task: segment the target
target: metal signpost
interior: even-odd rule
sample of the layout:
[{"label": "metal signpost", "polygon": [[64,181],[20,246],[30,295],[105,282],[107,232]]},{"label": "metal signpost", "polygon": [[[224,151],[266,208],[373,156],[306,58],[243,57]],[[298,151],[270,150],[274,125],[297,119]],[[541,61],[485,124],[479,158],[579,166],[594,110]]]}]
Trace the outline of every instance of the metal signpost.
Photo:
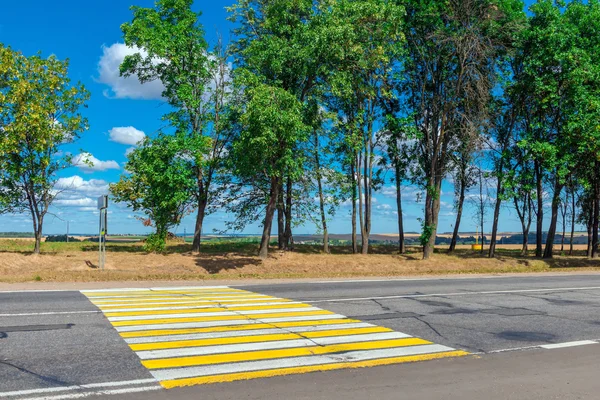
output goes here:
[{"label": "metal signpost", "polygon": [[107,221],[108,195],[103,195],[98,198],[98,208],[100,216],[99,225],[99,268],[104,270],[106,254],[106,245]]}]

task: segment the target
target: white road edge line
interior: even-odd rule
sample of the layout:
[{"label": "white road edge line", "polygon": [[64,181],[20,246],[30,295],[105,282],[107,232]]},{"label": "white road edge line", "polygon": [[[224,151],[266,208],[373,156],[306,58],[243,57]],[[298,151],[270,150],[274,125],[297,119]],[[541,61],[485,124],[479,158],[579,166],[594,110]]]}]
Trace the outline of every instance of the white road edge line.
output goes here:
[{"label": "white road edge line", "polygon": [[592,340],[585,340],[553,344],[543,345],[536,345],[494,350],[482,352],[473,352],[469,354],[474,355],[485,355],[501,353],[508,352],[523,351],[541,349],[549,350],[563,348],[579,346],[593,344],[600,344],[600,339],[594,339]]},{"label": "white road edge line", "polygon": [[51,312],[29,313],[24,313],[4,314],[0,314],[0,317],[10,317],[33,316],[38,316],[59,315],[82,314],[95,314],[102,313],[102,311],[98,310],[94,310],[96,311],[81,311],[55,312]]},{"label": "white road edge line", "polygon": [[555,288],[539,289],[526,289],[510,290],[492,291],[470,292],[441,293],[423,294],[379,296],[347,298],[327,299],[315,299],[311,300],[309,299],[299,300],[305,303],[316,303],[339,302],[351,301],[372,300],[398,299],[401,298],[411,298],[451,296],[467,296],[474,295],[497,294],[525,293],[544,292],[569,291],[600,290],[600,287],[596,286],[596,287]]},{"label": "white road edge line", "polygon": [[590,340],[582,340],[580,341],[576,341],[560,343],[555,344],[541,345],[540,347],[544,349],[558,349],[563,348],[580,346],[594,344],[598,344],[598,342]]},{"label": "white road edge line", "polygon": [[0,398],[38,394],[42,394],[66,391],[72,391],[86,389],[100,389],[124,386],[130,386],[153,383],[159,383],[154,379],[141,379],[139,380],[121,381],[76,385],[78,386],[71,386],[55,387],[35,389],[6,392],[0,392]]},{"label": "white road edge line", "polygon": [[158,386],[153,386],[130,388],[109,390],[93,391],[87,392],[66,394],[50,396],[27,398],[22,400],[63,400],[78,399],[90,397],[95,396],[106,396],[135,393],[163,390],[162,386],[156,385]]}]

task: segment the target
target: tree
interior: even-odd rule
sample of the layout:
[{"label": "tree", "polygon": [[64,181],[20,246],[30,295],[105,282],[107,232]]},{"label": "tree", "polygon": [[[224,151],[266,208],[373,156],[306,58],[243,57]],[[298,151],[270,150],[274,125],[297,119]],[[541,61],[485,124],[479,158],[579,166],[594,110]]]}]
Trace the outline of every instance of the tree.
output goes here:
[{"label": "tree", "polygon": [[402,186],[409,176],[410,155],[414,150],[410,138],[416,137],[409,119],[395,117],[398,113],[399,102],[395,99],[391,99],[387,102],[386,111],[387,117],[385,121],[388,129],[382,133],[384,142],[385,151],[381,161],[381,166],[390,168],[393,172],[393,180],[395,185],[398,229],[398,252],[403,255],[406,251],[402,205]]},{"label": "tree", "polygon": [[173,109],[163,117],[177,132],[184,133],[192,138],[201,137],[211,138],[210,146],[202,146],[203,155],[193,155],[192,159],[202,160],[202,162],[191,166],[196,176],[196,188],[193,193],[197,212],[192,251],[200,251],[202,228],[204,219],[216,199],[215,176],[223,168],[224,152],[230,136],[224,128],[222,115],[225,111],[229,89],[229,69],[226,55],[220,45],[211,54],[204,38],[204,30],[199,21],[200,14],[191,9],[194,0],[157,0],[154,8],[132,7],[134,20],[121,26],[126,45],[139,49],[139,52],[125,58],[120,69],[123,76],[136,75],[142,83],[158,80],[164,85],[163,97]]},{"label": "tree", "polygon": [[344,156],[344,160],[351,162],[350,170],[351,178],[356,186],[356,196],[353,192],[353,220],[356,213],[356,199],[358,203],[358,211],[362,243],[361,250],[364,255],[368,253],[372,219],[373,192],[382,184],[381,176],[382,172],[375,161],[382,144],[383,135],[377,130],[376,121],[380,121],[386,110],[387,103],[394,97],[393,89],[389,83],[394,64],[398,62],[405,41],[401,30],[403,7],[392,2],[379,0],[358,1],[354,0],[340,0],[334,3],[330,17],[330,24],[345,32],[343,39],[345,52],[328,78],[330,86],[330,96],[328,107],[338,115],[338,123],[342,125],[344,145],[349,153]]},{"label": "tree", "polygon": [[58,60],[54,55],[44,59],[40,54],[29,57],[0,46],[0,129],[1,133],[0,148],[0,186],[3,191],[2,201],[9,210],[26,210],[31,214],[35,239],[34,253],[39,254],[45,216],[49,213],[49,208],[59,193],[54,187],[57,179],[57,172],[71,165],[71,156],[61,154],[61,148],[65,144],[74,142],[87,127],[87,121],[80,113],[80,108],[84,106],[90,95],[81,84],[72,85],[68,75],[69,62]]},{"label": "tree", "polygon": [[179,224],[182,218],[189,209],[196,182],[192,164],[202,164],[201,160],[191,158],[196,157],[200,158],[209,145],[208,140],[200,136],[190,137],[183,134],[173,135],[161,134],[153,139],[147,138],[135,149],[128,156],[128,160],[125,167],[129,174],[123,174],[117,183],[110,185],[110,190],[116,201],[125,203],[135,211],[142,211],[148,218],[145,222],[145,226],[155,226],[155,233],[148,238],[145,247],[146,251],[153,252],[164,252],[168,230],[172,226]]},{"label": "tree", "polygon": [[455,170],[454,176],[455,202],[455,208],[457,213],[452,237],[448,252],[451,253],[455,250],[464,208],[464,203],[466,196],[466,191],[473,186],[476,182],[477,169],[472,165],[475,141],[463,141],[459,147],[453,163]]},{"label": "tree", "polygon": [[[441,184],[449,169],[449,156],[461,140],[473,140],[468,137],[461,137],[465,131],[460,128],[469,123],[479,124],[485,121],[492,92],[497,76],[497,60],[512,44],[512,33],[518,21],[524,18],[522,3],[517,1],[455,0],[442,1],[432,0],[423,2],[414,0],[406,3],[405,29],[407,41],[407,55],[404,65],[404,97],[409,114],[413,116],[415,128],[419,131],[417,157],[421,166],[423,179],[421,184],[426,193],[422,240],[425,260],[432,255],[435,243],[440,205]],[[480,133],[479,129],[472,129],[467,132]]]},{"label": "tree", "polygon": [[293,180],[298,179],[302,172],[304,160],[295,153],[296,144],[307,141],[310,129],[302,120],[302,105],[295,96],[281,88],[268,85],[252,74],[241,71],[237,83],[245,88],[243,104],[238,105],[241,109],[239,135],[233,143],[231,154],[234,174],[244,182],[259,179],[268,183],[261,204],[266,205],[262,236],[259,253],[261,258],[267,258],[273,219],[283,177],[290,176]]},{"label": "tree", "polygon": [[[313,126],[306,113],[308,101],[312,92],[319,83],[324,72],[325,60],[332,56],[330,44],[334,43],[328,35],[330,27],[323,23],[321,16],[326,11],[329,1],[317,2],[313,0],[280,0],[276,1],[256,0],[238,0],[235,4],[227,8],[230,13],[230,20],[236,23],[235,40],[232,44],[232,53],[235,57],[236,65],[260,78],[264,84],[287,91],[302,105],[302,119],[305,124]],[[293,216],[295,186],[294,176],[298,176],[295,171],[289,171],[278,182],[276,206],[279,212],[278,223],[280,247],[290,250],[292,239]],[[288,143],[300,153],[300,143]],[[310,155],[304,154],[298,159],[307,159]],[[250,185],[258,179],[251,179],[246,183]]]}]

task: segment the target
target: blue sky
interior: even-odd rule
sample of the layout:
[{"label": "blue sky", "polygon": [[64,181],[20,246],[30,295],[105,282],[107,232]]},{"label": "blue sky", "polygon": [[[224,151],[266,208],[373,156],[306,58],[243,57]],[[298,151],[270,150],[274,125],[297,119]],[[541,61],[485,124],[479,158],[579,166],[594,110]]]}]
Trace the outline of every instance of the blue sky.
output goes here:
[{"label": "blue sky", "polygon": [[[134,0],[104,0],[100,1],[62,0],[49,6],[48,1],[37,0],[4,1],[0,15],[0,41],[28,55],[40,52],[45,56],[54,54],[61,59],[69,58],[71,79],[82,82],[92,94],[85,113],[89,120],[90,128],[77,143],[63,149],[75,155],[89,153],[95,167],[91,169],[84,164],[61,171],[59,185],[67,189],[51,211],[59,217],[48,216],[45,225],[45,233],[64,233],[66,224],[61,219],[70,221],[70,231],[78,233],[91,233],[97,230],[97,215],[94,202],[97,196],[106,193],[110,182],[115,182],[123,171],[127,151],[144,135],[153,136],[162,126],[160,118],[167,108],[160,100],[160,84],[140,85],[134,78],[123,79],[118,76],[118,66],[123,57],[132,51],[123,45],[120,25],[131,19],[130,3]],[[227,42],[232,25],[226,20],[225,6],[232,4],[234,0],[216,0],[212,1],[196,1],[196,8],[204,12],[201,19],[209,43],[214,44],[219,32]],[[375,194],[373,233],[397,233],[395,191],[389,183]],[[149,231],[124,204],[110,204],[109,231],[113,233],[143,233]],[[422,204],[417,202],[417,188],[407,187],[403,190],[406,231],[418,231],[420,224],[417,219],[422,216]],[[447,181],[443,187],[439,232],[450,231],[455,217],[453,206],[453,185]],[[0,231],[32,231],[30,217],[26,215],[0,216]],[[350,231],[349,206],[342,206],[330,224],[333,233],[346,233]],[[515,212],[508,209],[503,210],[500,230],[505,231],[519,231],[519,224]],[[208,233],[223,228],[223,221],[230,217],[221,211],[207,217],[204,231]],[[475,231],[475,224],[472,207],[468,203],[461,227],[463,231]],[[187,217],[177,229],[178,233],[193,231],[194,217]],[[297,233],[315,233],[313,224],[296,228]],[[153,0],[137,0],[134,5],[151,7]],[[258,226],[249,226],[244,233],[259,233]]]}]

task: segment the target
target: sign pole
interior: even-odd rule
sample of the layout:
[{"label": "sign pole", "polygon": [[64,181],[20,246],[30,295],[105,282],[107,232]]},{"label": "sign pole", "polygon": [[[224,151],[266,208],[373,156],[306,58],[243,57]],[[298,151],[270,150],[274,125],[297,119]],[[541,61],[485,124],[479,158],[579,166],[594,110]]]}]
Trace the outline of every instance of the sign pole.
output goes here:
[{"label": "sign pole", "polygon": [[103,195],[98,198],[99,222],[99,266],[101,270],[104,270],[105,265],[106,251],[107,218],[108,199],[108,195]]}]

